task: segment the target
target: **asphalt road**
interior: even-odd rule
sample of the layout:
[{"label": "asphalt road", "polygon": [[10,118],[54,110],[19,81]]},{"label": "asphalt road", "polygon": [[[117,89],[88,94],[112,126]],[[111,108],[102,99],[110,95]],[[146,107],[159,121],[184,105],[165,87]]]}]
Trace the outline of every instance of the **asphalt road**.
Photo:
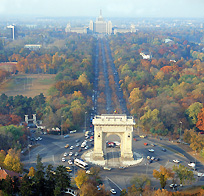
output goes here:
[{"label": "asphalt road", "polygon": [[[168,141],[151,139],[152,138],[146,138],[142,139],[137,136],[137,141],[133,141],[133,152],[140,153],[143,157],[142,162],[137,165],[128,167],[124,169],[114,168],[110,171],[105,170],[101,169],[101,175],[104,180],[105,178],[105,185],[107,189],[114,188],[118,193],[122,189],[131,186],[130,181],[134,174],[147,174],[152,181],[152,186],[159,188],[160,186],[159,182],[153,178],[152,174],[154,169],[159,169],[160,165],[167,167],[171,167],[178,164],[173,163],[173,159],[178,159],[182,165],[187,166],[188,162],[194,159],[177,146]],[[69,156],[65,157],[66,161],[62,163],[62,158],[65,152],[69,153],[72,150],[73,154],[79,150],[79,147],[76,147],[76,140],[78,139],[80,145],[84,140],[84,133],[75,133],[69,134],[70,136],[69,138],[65,138],[61,136],[47,135],[42,135],[42,141],[38,141],[38,146],[34,148],[28,153],[22,156],[22,160],[25,165],[25,168],[29,169],[31,166],[35,166],[37,153],[42,157],[42,161],[45,165],[52,164],[55,168],[59,165],[69,166],[73,169],[72,176],[76,174],[76,172],[79,168],[75,166],[75,171],[73,165],[69,165],[67,161],[74,158],[74,156]],[[118,167],[120,166],[119,160],[120,150],[119,148],[107,148],[107,162],[115,162]],[[147,164],[146,156],[153,156],[161,159],[157,162],[153,161],[153,163]],[[204,172],[203,166],[197,160],[199,172]],[[196,184],[203,183],[203,178],[196,177]],[[73,145],[75,149],[71,150],[69,148],[65,149],[65,144]],[[79,154],[78,159],[85,152],[84,148]],[[152,154],[147,150],[151,148],[155,150]],[[114,136],[109,136],[108,140],[114,140]],[[166,146],[167,151],[163,153],[162,148]],[[88,140],[88,147],[92,143]],[[151,142],[155,144],[155,147],[151,146]],[[143,145],[145,142],[149,144],[148,146]],[[168,186],[172,182],[168,181]],[[119,138],[115,135],[116,139]]]}]

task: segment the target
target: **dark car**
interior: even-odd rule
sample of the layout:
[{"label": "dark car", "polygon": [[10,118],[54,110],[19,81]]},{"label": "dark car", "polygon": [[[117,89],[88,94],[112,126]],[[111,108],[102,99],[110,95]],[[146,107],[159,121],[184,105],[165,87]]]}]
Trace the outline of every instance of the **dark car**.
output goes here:
[{"label": "dark car", "polygon": [[166,152],[166,149],[164,148],[162,148],[162,151]]}]

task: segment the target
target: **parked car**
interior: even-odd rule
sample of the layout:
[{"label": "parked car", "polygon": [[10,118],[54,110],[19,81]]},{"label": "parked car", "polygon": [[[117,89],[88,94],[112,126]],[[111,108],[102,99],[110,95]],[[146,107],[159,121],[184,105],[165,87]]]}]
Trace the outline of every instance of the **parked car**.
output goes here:
[{"label": "parked car", "polygon": [[69,138],[69,135],[65,135],[64,138]]}]

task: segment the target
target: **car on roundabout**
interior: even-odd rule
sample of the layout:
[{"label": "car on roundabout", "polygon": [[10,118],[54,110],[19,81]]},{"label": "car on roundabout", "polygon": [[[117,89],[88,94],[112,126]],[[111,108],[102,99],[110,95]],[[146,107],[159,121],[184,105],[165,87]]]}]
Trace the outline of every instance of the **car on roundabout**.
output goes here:
[{"label": "car on roundabout", "polygon": [[68,156],[67,155],[66,151],[64,154],[64,157]]},{"label": "car on roundabout", "polygon": [[71,152],[70,151],[69,156],[72,156],[73,154],[73,152]]},{"label": "car on roundabout", "polygon": [[116,194],[116,193],[115,189],[110,189],[110,191],[112,194]]},{"label": "car on roundabout", "polygon": [[73,164],[72,160],[68,160],[68,164],[71,165]]},{"label": "car on roundabout", "polygon": [[148,151],[153,153],[154,151],[154,149],[148,149]]},{"label": "car on roundabout", "polygon": [[88,148],[88,146],[86,146],[85,149],[86,151]]},{"label": "car on roundabout", "polygon": [[64,157],[62,158],[62,162],[65,162],[66,161]]},{"label": "car on roundabout", "polygon": [[69,138],[69,135],[65,135],[64,138]]},{"label": "car on roundabout", "polygon": [[78,144],[77,142],[76,147],[79,147],[79,143]]},{"label": "car on roundabout", "polygon": [[66,143],[65,148],[68,148],[69,146],[69,144],[67,144]]},{"label": "car on roundabout", "polygon": [[72,146],[71,145],[70,150],[73,150],[75,148]]},{"label": "car on roundabout", "polygon": [[172,161],[175,163],[180,163],[180,161],[176,159]]}]

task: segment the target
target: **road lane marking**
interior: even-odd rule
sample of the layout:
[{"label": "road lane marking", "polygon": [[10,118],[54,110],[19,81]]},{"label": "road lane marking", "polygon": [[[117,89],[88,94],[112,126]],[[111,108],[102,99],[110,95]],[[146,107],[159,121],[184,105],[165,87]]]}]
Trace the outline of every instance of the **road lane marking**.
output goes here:
[{"label": "road lane marking", "polygon": [[110,180],[116,187],[117,185],[117,187],[121,192],[122,190],[123,189],[118,186],[120,185],[118,185],[112,180],[108,177],[106,176],[108,180]]}]

